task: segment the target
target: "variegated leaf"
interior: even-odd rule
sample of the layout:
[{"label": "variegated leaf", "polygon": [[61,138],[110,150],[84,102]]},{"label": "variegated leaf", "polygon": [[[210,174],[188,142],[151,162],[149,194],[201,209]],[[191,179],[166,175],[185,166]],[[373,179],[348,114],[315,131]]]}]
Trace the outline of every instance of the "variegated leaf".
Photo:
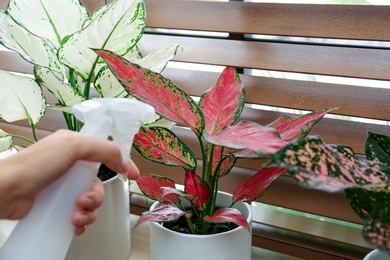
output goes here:
[{"label": "variegated leaf", "polygon": [[[130,51],[131,55],[129,54],[125,55],[124,58],[137,64],[142,67],[149,69],[155,72],[160,73],[166,66],[169,60],[175,56],[178,47],[179,46],[175,44],[164,49],[151,54],[145,57],[140,59]],[[108,67],[104,67],[98,74],[95,81],[95,87],[99,93],[101,97],[125,97],[127,94],[124,87],[119,82]]]},{"label": "variegated leaf", "polygon": [[161,202],[168,201],[174,202],[178,202],[179,200],[179,196],[175,194],[170,194],[168,195],[164,194],[162,188],[165,187],[175,188],[175,183],[170,179],[166,177],[155,175],[144,175],[139,177],[136,181],[138,185],[139,188],[144,195],[153,200],[157,200]]},{"label": "variegated leaf", "polygon": [[41,88],[32,78],[25,76],[13,74],[9,72],[0,70],[0,105],[0,118],[8,122],[13,122],[18,120],[27,119],[29,120],[30,124],[35,125],[43,116],[45,112],[45,105],[46,101]]},{"label": "variegated leaf", "polygon": [[135,228],[143,223],[151,221],[158,221],[163,222],[172,221],[177,219],[186,214],[187,213],[179,209],[176,205],[168,203],[164,203],[152,211],[144,212],[138,220],[134,227]]},{"label": "variegated leaf", "polygon": [[266,165],[286,168],[289,172],[300,184],[313,188],[334,192],[361,185],[373,184],[377,184],[387,180],[390,175],[390,169],[384,165],[376,162],[360,159],[352,153],[352,149],[341,146],[328,147],[318,135],[313,137],[301,139],[290,144],[271,156],[270,160]]},{"label": "variegated leaf", "polygon": [[283,116],[278,119],[272,123],[267,125],[274,128],[280,133],[281,139],[287,141],[291,141],[296,139],[305,137],[309,133],[313,126],[314,126],[323,118],[325,114],[335,109],[336,108],[324,108],[299,117],[291,116]]},{"label": "variegated leaf", "polygon": [[368,160],[378,160],[382,163],[387,164],[390,168],[390,136],[369,132],[366,140],[365,149],[366,156]]},{"label": "variegated leaf", "polygon": [[189,201],[199,210],[201,211],[205,209],[211,198],[211,192],[210,188],[205,181],[198,176],[195,172],[191,171],[186,171],[185,178],[185,192],[189,194],[191,196],[187,197],[188,202]]},{"label": "variegated leaf", "polygon": [[[31,63],[37,65],[46,67],[61,73],[63,73],[64,69],[58,60],[56,54],[45,41],[45,40],[38,37],[29,32],[19,25],[10,17],[2,10],[0,10],[0,43],[7,48],[17,52],[26,60]],[[3,81],[1,84],[4,85]]]},{"label": "variegated leaf", "polygon": [[199,102],[199,106],[204,116],[205,124],[205,131],[209,136],[220,132],[226,127],[234,124],[240,115],[244,107],[245,101],[245,90],[241,82],[237,71],[231,67],[226,67],[217,80],[216,84],[210,89],[202,95]]},{"label": "variegated leaf", "polygon": [[284,168],[276,167],[271,167],[267,168],[263,168],[253,175],[248,178],[235,189],[233,196],[233,202],[243,201],[244,202],[251,202],[263,196],[273,182],[275,180],[286,171]]},{"label": "variegated leaf", "polygon": [[234,208],[222,208],[215,211],[214,215],[212,216],[205,216],[203,219],[208,222],[217,223],[233,223],[239,226],[241,226],[250,232],[250,227],[246,220],[243,216],[240,211]]},{"label": "variegated leaf", "polygon": [[212,151],[211,165],[212,164],[211,174],[213,177],[217,170],[218,170],[219,177],[222,177],[228,174],[232,168],[235,164],[237,160],[233,155],[227,154],[224,153],[224,147],[212,145],[208,144],[207,153],[210,153],[210,149],[214,149]]},{"label": "variegated leaf", "polygon": [[9,134],[0,129],[0,152],[3,152],[10,149],[12,145],[13,141],[13,137]]},{"label": "variegated leaf", "polygon": [[12,17],[16,21],[32,33],[40,37],[49,39],[57,50],[66,37],[82,29],[83,24],[90,18],[88,11],[82,3],[78,0],[59,1],[47,0],[25,0],[21,1],[17,0],[11,0],[6,10]]},{"label": "variegated leaf", "polygon": [[250,149],[261,155],[264,154],[269,154],[274,152],[278,150],[287,144],[285,141],[281,140],[278,133],[275,129],[257,124],[253,122],[247,121],[242,121],[237,124],[226,128],[221,132],[214,135],[210,135],[204,134],[204,138],[209,142],[218,145],[236,149]]},{"label": "variegated leaf", "polygon": [[139,132],[134,137],[133,147],[145,158],[150,161],[171,166],[181,166],[187,169],[195,169],[197,163],[195,155],[193,153],[174,133],[167,129],[160,127],[152,127],[150,128],[141,128]]},{"label": "variegated leaf", "polygon": [[91,49],[103,49],[112,51],[120,55],[126,54],[129,50],[135,46],[143,34],[145,23],[145,8],[142,0],[116,0],[105,6],[103,11],[99,11],[93,16],[93,20],[82,30],[72,35],[59,49],[58,54],[60,61],[76,71],[81,76],[85,79],[89,78],[98,60],[98,55]]},{"label": "variegated leaf", "polygon": [[[363,229],[363,237],[373,245],[377,248],[386,252],[390,254],[390,210],[387,202],[385,206],[378,206],[366,221],[365,221]],[[387,194],[386,198],[388,203],[389,200],[389,197]]]},{"label": "variegated leaf", "polygon": [[159,74],[146,69],[142,68],[137,65],[133,64],[114,53],[102,50],[98,50],[97,53],[106,61],[113,72],[121,83],[131,95],[144,102],[154,107],[158,114],[172,121],[188,126],[199,136],[204,127],[204,122],[203,117],[197,105],[189,95],[175,85],[168,79]]},{"label": "variegated leaf", "polygon": [[132,61],[136,64],[144,68],[146,68],[152,71],[157,73],[161,73],[165,68],[169,61],[170,60],[175,57],[177,50],[179,46],[178,44],[174,44],[156,52],[150,54],[140,59],[134,60],[129,59],[125,54],[124,58],[130,61]]},{"label": "variegated leaf", "polygon": [[76,90],[72,88],[72,86],[60,80],[54,75],[52,71],[46,68],[42,67],[34,66],[34,74],[38,84],[42,86],[47,88],[51,93],[55,95],[59,102],[61,106],[70,108],[74,105],[85,101],[83,95]]}]

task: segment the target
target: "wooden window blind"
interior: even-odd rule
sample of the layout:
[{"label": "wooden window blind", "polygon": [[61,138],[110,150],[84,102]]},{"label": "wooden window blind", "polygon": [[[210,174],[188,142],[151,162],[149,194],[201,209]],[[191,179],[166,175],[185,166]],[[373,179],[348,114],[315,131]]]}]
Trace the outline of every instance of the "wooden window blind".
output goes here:
[{"label": "wooden window blind", "polygon": [[[327,143],[346,144],[359,153],[364,154],[364,142],[368,131],[390,135],[390,43],[390,6],[254,3],[239,1],[145,0],[147,15],[147,29],[139,44],[144,55],[175,43],[181,46],[176,56],[162,74],[196,98],[212,86],[224,66],[233,66],[239,70],[241,79],[247,91],[247,106],[242,117],[265,125],[284,114],[309,111],[325,107],[339,107],[330,116],[324,119],[312,130],[311,134],[320,134]],[[260,206],[254,206],[255,214],[253,243],[257,246],[308,259],[316,257],[327,259],[359,259],[371,249],[361,240],[359,228],[324,222],[319,218],[304,217]],[[286,175],[280,177],[271,187],[266,195],[259,199],[261,203],[357,224],[361,223],[349,207],[343,193],[332,194],[302,188]],[[239,183],[259,169],[264,161],[258,160],[240,159],[231,173],[221,180],[220,189],[231,193]],[[184,177],[182,169],[166,167],[146,162],[133,150],[132,157],[143,173],[155,173],[167,176],[182,184]],[[31,73],[32,68],[16,54],[8,51],[0,51],[0,69]],[[38,125],[39,135],[43,136],[57,129],[66,127],[60,114],[49,110]],[[187,129],[178,127],[174,131],[200,155],[195,136]],[[0,128],[10,132],[17,131],[22,134],[31,134],[26,121],[13,124],[0,123]],[[131,209],[138,213],[147,209],[148,201],[134,192]],[[100,0],[83,0],[91,12],[106,1]],[[1,8],[5,8],[7,1],[1,1]],[[282,75],[274,78],[268,75]]]}]

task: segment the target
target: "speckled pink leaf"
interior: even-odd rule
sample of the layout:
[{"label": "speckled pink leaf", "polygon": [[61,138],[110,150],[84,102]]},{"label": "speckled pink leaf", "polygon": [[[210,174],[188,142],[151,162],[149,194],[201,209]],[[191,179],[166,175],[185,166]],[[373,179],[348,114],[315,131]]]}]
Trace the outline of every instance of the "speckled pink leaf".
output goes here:
[{"label": "speckled pink leaf", "polygon": [[203,219],[206,221],[214,223],[233,223],[239,226],[241,226],[250,232],[250,227],[246,220],[243,216],[240,211],[234,208],[223,208],[216,210],[213,216],[205,216]]},{"label": "speckled pink leaf", "polygon": [[154,107],[155,111],[162,116],[168,119],[183,125],[188,126],[199,136],[204,127],[204,122],[203,117],[197,105],[192,98],[168,79],[164,77],[160,74],[131,63],[125,59],[109,51],[101,50],[97,50],[96,53],[105,60],[113,73],[130,94],[140,100]]},{"label": "speckled pink leaf", "polygon": [[273,128],[267,127],[257,124],[253,122],[246,121],[242,121],[235,125],[227,127],[223,131],[219,133],[214,135],[210,135],[204,134],[204,138],[209,142],[218,145],[236,149],[251,149],[257,153],[264,154],[269,154],[274,152],[278,150],[287,144],[286,142],[281,140],[277,131]]},{"label": "speckled pink leaf", "polygon": [[282,140],[289,141],[305,137],[309,133],[313,126],[317,124],[322,118],[325,114],[335,109],[336,108],[327,108],[319,110],[304,115],[299,117],[291,116],[283,116],[278,119],[272,123],[267,126],[275,128],[280,134]]},{"label": "speckled pink leaf", "polygon": [[343,146],[327,146],[318,135],[313,137],[301,139],[291,143],[271,156],[270,160],[266,166],[276,166],[286,168],[291,175],[301,184],[308,187],[334,192],[343,190],[347,188],[364,185],[381,183],[387,180],[390,175],[390,170],[387,166],[380,163],[366,160],[357,157],[353,152],[351,148]]},{"label": "speckled pink leaf", "polygon": [[219,177],[220,177],[224,176],[229,173],[232,168],[235,164],[237,160],[238,159],[231,155],[224,154],[224,147],[218,146],[213,146],[209,144],[208,145],[207,153],[210,153],[210,149],[213,148],[212,155],[212,167],[211,174],[213,177],[215,173],[218,169]]},{"label": "speckled pink leaf", "polygon": [[204,116],[205,124],[205,131],[209,134],[214,134],[219,132],[225,127],[233,124],[241,114],[245,103],[245,90],[240,81],[237,71],[231,67],[226,67],[217,80],[216,84],[202,95],[199,102],[199,106]]},{"label": "speckled pink leaf", "polygon": [[210,200],[211,196],[211,192],[209,187],[206,182],[199,177],[195,172],[191,171],[186,171],[185,176],[185,192],[190,195],[187,199],[199,210],[204,210]]},{"label": "speckled pink leaf", "polygon": [[166,177],[155,175],[144,175],[139,177],[136,181],[139,187],[139,188],[144,195],[153,200],[157,200],[161,202],[166,201],[178,202],[180,197],[176,194],[171,194],[167,195],[163,193],[162,187],[166,187],[175,188],[175,183],[170,179]]},{"label": "speckled pink leaf", "polygon": [[196,158],[192,151],[172,132],[166,128],[158,127],[152,127],[150,128],[141,128],[138,133],[134,136],[133,147],[146,159],[158,163],[171,166],[181,166],[187,169],[195,169],[197,163]]},{"label": "speckled pink leaf", "polygon": [[175,220],[186,214],[187,213],[179,209],[176,205],[168,203],[164,203],[152,211],[144,212],[140,217],[134,227],[135,228],[143,223],[153,221],[158,221],[165,222]]},{"label": "speckled pink leaf", "polygon": [[251,202],[264,195],[270,186],[273,182],[275,180],[286,171],[284,168],[276,167],[270,167],[268,168],[263,168],[256,173],[245,180],[241,185],[237,187],[233,195],[233,202],[243,201],[246,202]]}]

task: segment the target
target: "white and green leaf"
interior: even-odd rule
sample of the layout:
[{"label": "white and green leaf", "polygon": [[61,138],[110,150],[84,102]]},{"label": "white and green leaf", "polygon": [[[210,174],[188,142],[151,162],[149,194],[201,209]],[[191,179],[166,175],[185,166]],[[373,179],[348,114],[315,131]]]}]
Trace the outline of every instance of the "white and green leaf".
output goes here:
[{"label": "white and green leaf", "polygon": [[50,47],[45,40],[36,36],[29,32],[25,29],[17,24],[11,17],[7,15],[4,11],[0,10],[0,43],[7,48],[17,52],[27,61],[33,64],[41,66],[46,67],[59,72],[63,72],[63,67],[59,62],[57,58],[56,54]]},{"label": "white and green leaf", "polygon": [[91,18],[88,11],[81,1],[77,0],[54,0],[25,0],[21,1],[17,0],[10,0],[10,3],[7,8],[7,11],[13,19],[27,30],[40,37],[48,39],[54,46],[57,50],[61,45],[62,41],[68,36],[82,29],[83,24]]},{"label": "white and green leaf", "polygon": [[138,60],[134,60],[134,61],[127,58],[126,55],[123,57],[135,63],[144,68],[146,68],[157,73],[161,73],[165,68],[169,61],[174,58],[177,52],[177,50],[179,46],[178,44],[174,44],[156,52],[150,54]]},{"label": "white and green leaf", "polygon": [[59,50],[58,54],[61,62],[73,69],[81,76],[85,79],[88,79],[94,70],[98,57],[92,49],[103,49],[112,51],[120,55],[126,54],[129,50],[135,46],[143,34],[146,22],[145,9],[144,4],[142,0],[116,0],[110,4],[102,11],[98,10],[96,15],[87,27],[71,36]]},{"label": "white and green leaf", "polygon": [[31,78],[26,76],[14,74],[7,71],[0,70],[0,105],[0,118],[8,122],[12,122],[24,119],[29,119],[30,124],[35,125],[43,117],[45,110],[45,98],[39,85]]},{"label": "white and green leaf", "polygon": [[66,111],[71,111],[71,107],[75,104],[82,103],[85,99],[82,94],[81,94],[70,85],[64,82],[57,78],[53,72],[46,68],[36,66],[34,69],[35,78],[40,85],[48,89],[51,93],[55,95],[59,102],[58,107],[64,107]]},{"label": "white and green leaf", "polygon": [[3,152],[11,148],[12,147],[13,139],[11,135],[7,133],[0,129],[0,152]]}]

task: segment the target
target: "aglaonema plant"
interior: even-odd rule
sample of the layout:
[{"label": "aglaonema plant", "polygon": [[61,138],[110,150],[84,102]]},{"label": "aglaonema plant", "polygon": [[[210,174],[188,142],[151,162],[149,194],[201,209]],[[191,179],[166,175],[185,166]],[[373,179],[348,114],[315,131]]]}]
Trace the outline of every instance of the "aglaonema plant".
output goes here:
[{"label": "aglaonema plant", "polygon": [[322,190],[332,192],[340,191],[344,190],[348,201],[354,211],[364,222],[362,231],[365,239],[380,250],[390,252],[390,136],[368,132],[365,145],[365,157],[355,154],[353,150],[349,147],[341,145],[326,145],[320,136],[315,136],[304,138],[290,144],[273,154],[268,164],[269,167],[281,167],[286,168],[291,175],[303,186]]},{"label": "aglaonema plant", "polygon": [[[79,131],[82,125],[73,115],[71,109],[73,105],[91,98],[102,97],[106,98],[125,97],[127,93],[111,73],[105,64],[93,50],[102,48],[113,51],[140,65],[160,73],[165,67],[167,63],[176,53],[178,46],[174,45],[143,57],[137,45],[143,35],[146,22],[146,12],[143,0],[115,0],[99,8],[91,15],[80,0],[65,0],[61,1],[45,0],[10,0],[6,11],[0,10],[0,43],[6,48],[16,52],[25,60],[34,66],[34,76],[13,73],[8,71],[0,70],[0,118],[8,122],[27,119],[32,129],[33,142],[37,141],[35,126],[43,117],[47,108],[62,110],[68,129]],[[19,136],[3,133],[4,139],[1,146],[2,150],[8,149],[12,144],[12,139]],[[49,91],[56,97],[57,103],[48,104],[46,100]],[[98,91],[92,93],[93,87]],[[48,92],[42,92],[46,88]]]},{"label": "aglaonema plant", "polygon": [[[245,104],[245,89],[236,70],[231,67],[225,68],[218,78],[214,86],[203,94],[198,103],[171,81],[160,74],[141,67],[112,52],[105,50],[97,50],[98,55],[106,61],[111,70],[130,95],[154,107],[157,114],[182,126],[190,128],[199,141],[202,163],[201,172],[197,173],[197,158],[190,148],[169,129],[162,127],[142,127],[139,133],[135,136],[133,146],[146,160],[169,166],[183,167],[184,176],[184,190],[179,190],[171,179],[157,175],[143,175],[137,181],[140,189],[148,197],[161,203],[155,210],[142,214],[136,226],[148,221],[166,222],[175,220],[183,216],[186,218],[190,232],[196,234],[209,234],[215,231],[215,223],[231,222],[250,230],[249,225],[240,212],[232,207],[238,201],[251,202],[264,194],[273,181],[284,172],[284,168],[278,167],[263,168],[243,182],[234,192],[230,208],[217,208],[216,201],[219,179],[228,174],[235,164],[238,158],[264,158],[282,148],[290,141],[306,136],[310,130],[330,109],[323,109],[298,117],[284,116],[266,126],[250,121],[238,121]],[[183,199],[190,202],[192,208],[186,209],[182,203]]]}]

